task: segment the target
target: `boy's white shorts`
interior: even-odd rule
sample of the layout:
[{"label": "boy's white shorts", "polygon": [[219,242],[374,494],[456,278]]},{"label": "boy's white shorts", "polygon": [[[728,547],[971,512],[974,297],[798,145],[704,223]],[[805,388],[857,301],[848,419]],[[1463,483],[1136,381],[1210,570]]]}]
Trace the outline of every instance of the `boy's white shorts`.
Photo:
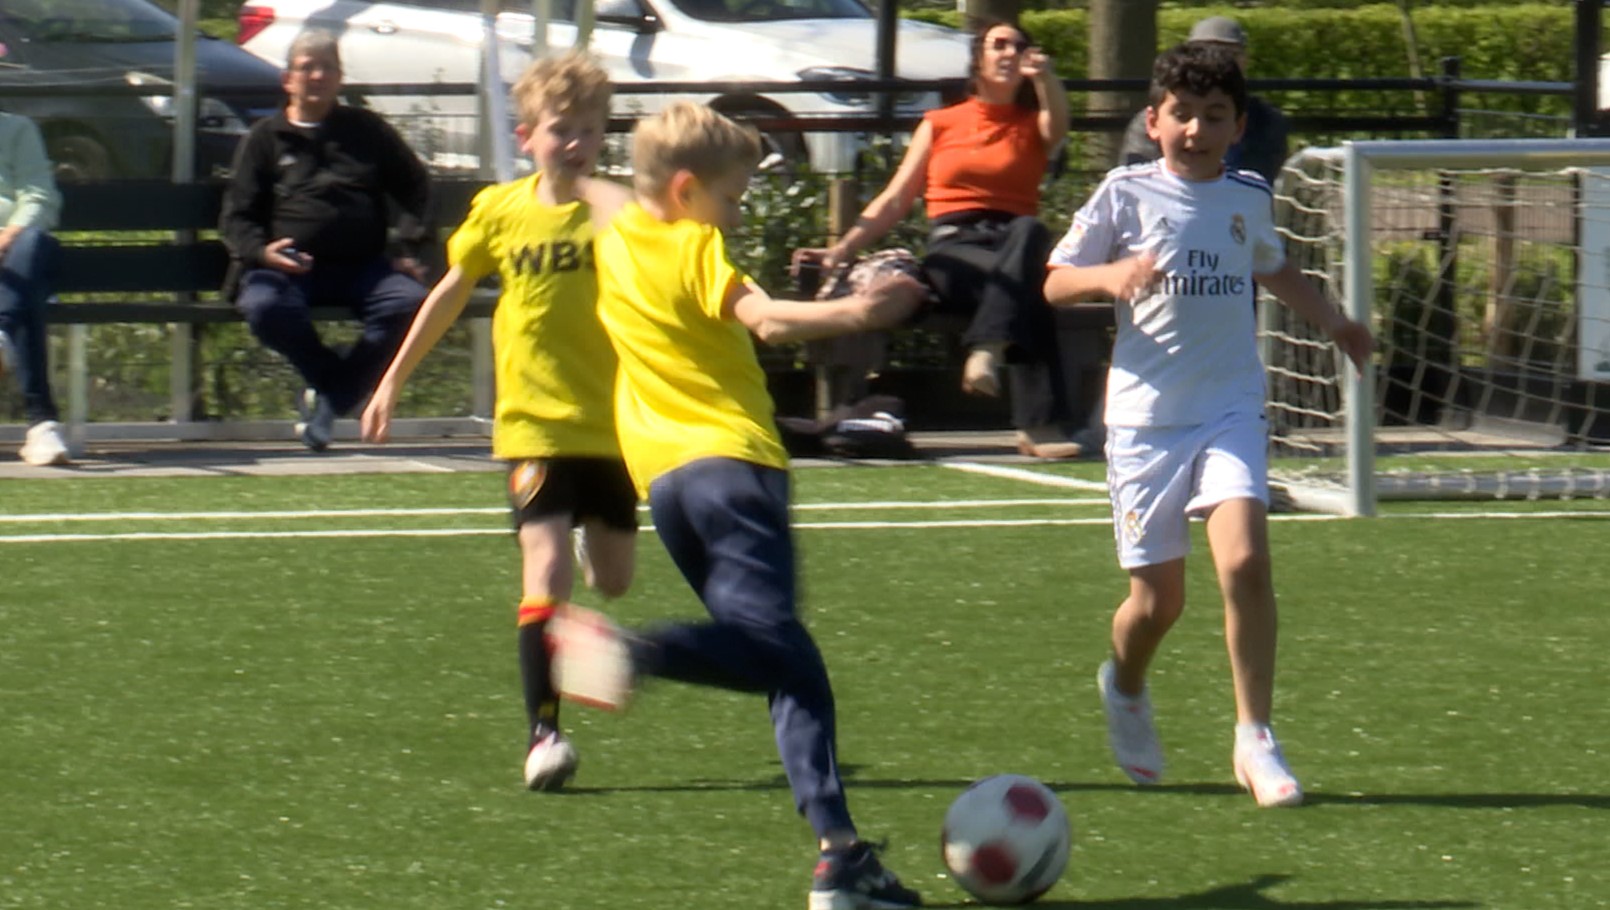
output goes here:
[{"label": "boy's white shorts", "polygon": [[1126,569],[1158,564],[1185,557],[1191,550],[1188,520],[1227,500],[1253,498],[1268,504],[1266,419],[1260,414],[1231,414],[1211,423],[1187,426],[1141,427],[1108,427],[1106,449],[1109,485],[1119,565]]}]

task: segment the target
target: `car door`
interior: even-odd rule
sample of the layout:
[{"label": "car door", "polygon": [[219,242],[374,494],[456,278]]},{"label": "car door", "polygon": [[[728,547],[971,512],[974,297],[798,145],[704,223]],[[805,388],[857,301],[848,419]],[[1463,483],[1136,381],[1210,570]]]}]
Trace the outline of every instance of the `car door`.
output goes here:
[{"label": "car door", "polygon": [[[478,77],[482,39],[478,0],[433,0],[431,4],[337,0],[309,13],[306,26],[331,31],[340,40],[345,83],[351,86],[444,85],[474,83]],[[389,119],[419,155],[434,164],[445,166],[460,164],[475,152],[478,103],[476,93],[401,93],[378,91],[364,96],[366,104]]]}]

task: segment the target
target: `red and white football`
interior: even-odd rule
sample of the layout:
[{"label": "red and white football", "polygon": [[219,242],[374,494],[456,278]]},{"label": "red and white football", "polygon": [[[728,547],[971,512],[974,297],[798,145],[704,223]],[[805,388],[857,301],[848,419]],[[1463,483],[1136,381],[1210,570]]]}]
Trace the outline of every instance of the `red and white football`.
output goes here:
[{"label": "red and white football", "polygon": [[1004,773],[979,780],[958,796],[946,813],[941,843],[944,862],[960,886],[984,904],[1011,905],[1031,902],[1053,887],[1068,863],[1072,837],[1066,809],[1053,792],[1034,778]]}]

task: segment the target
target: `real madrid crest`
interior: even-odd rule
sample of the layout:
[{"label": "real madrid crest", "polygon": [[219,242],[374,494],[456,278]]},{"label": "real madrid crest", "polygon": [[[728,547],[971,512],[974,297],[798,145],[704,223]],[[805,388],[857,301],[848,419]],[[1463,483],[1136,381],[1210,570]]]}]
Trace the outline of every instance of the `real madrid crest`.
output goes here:
[{"label": "real madrid crest", "polygon": [[1235,242],[1239,245],[1244,245],[1246,238],[1246,227],[1244,219],[1240,213],[1233,215],[1230,226],[1230,233]]},{"label": "real madrid crest", "polygon": [[509,493],[511,504],[517,509],[524,508],[532,502],[544,484],[548,471],[548,467],[546,461],[519,461],[509,472]]},{"label": "real madrid crest", "polygon": [[1124,534],[1131,544],[1138,544],[1143,538],[1145,534],[1145,529],[1140,516],[1135,510],[1131,509],[1124,514],[1122,525]]}]

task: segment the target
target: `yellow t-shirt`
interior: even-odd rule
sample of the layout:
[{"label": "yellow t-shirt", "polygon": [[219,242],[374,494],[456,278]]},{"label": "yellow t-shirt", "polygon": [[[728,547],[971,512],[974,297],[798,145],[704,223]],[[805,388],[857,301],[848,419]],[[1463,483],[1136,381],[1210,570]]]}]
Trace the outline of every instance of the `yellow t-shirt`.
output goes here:
[{"label": "yellow t-shirt", "polygon": [[555,206],[541,205],[535,197],[540,174],[482,189],[475,197],[469,214],[447,243],[448,260],[476,281],[496,270],[501,282],[501,296],[492,321],[497,393],[493,434],[493,457],[510,459],[563,456],[619,456],[612,409],[616,357],[597,315],[597,279],[593,247],[594,230],[588,205],[579,202]]},{"label": "yellow t-shirt", "polygon": [[641,495],[660,475],[704,457],[725,457],[786,469],[788,460],[775,424],[774,407],[747,328],[722,313],[727,290],[735,283],[749,280],[730,263],[720,230],[688,220],[666,223],[634,204],[627,205],[596,241],[599,270],[599,314],[620,359],[615,399],[617,429],[626,463]]}]

